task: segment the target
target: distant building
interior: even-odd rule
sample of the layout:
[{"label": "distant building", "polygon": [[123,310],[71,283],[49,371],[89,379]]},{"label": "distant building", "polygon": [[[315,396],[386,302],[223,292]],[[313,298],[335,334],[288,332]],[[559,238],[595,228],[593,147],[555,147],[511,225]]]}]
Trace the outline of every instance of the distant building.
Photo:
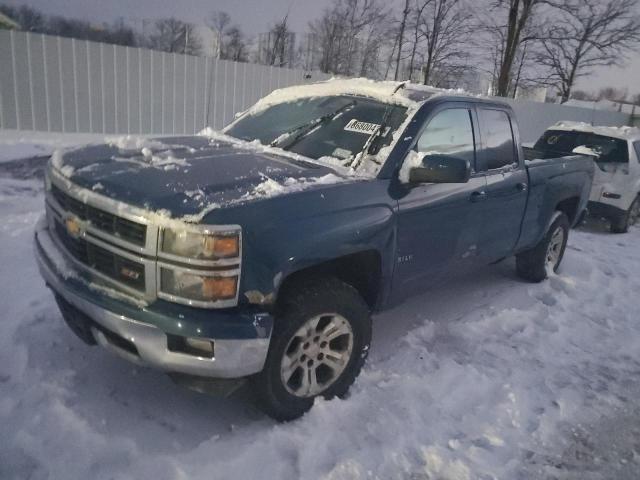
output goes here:
[{"label": "distant building", "polygon": [[15,29],[19,29],[21,28],[19,24],[6,15],[1,12],[0,13],[0,29],[4,29],[8,30]]},{"label": "distant building", "polygon": [[597,101],[579,100],[571,99],[564,103],[564,105],[600,110],[615,111],[632,115],[640,115],[640,106],[635,105],[630,103],[613,101],[612,100],[602,99]]},{"label": "distant building", "polygon": [[547,97],[547,87],[539,87],[529,86],[527,87],[523,86],[519,86],[516,91],[515,100],[523,100],[541,102],[545,102]]}]

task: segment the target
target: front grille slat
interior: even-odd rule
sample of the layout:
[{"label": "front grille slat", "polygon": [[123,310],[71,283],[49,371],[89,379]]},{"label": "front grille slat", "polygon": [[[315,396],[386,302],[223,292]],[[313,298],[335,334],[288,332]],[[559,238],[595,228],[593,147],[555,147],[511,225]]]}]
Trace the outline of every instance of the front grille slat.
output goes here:
[{"label": "front grille slat", "polygon": [[146,225],[131,221],[92,206],[87,205],[65,193],[59,187],[52,185],[51,189],[52,195],[63,209],[75,215],[79,218],[87,221],[95,228],[106,233],[113,235],[123,240],[139,246],[145,246],[146,242],[146,233],[147,229]]}]

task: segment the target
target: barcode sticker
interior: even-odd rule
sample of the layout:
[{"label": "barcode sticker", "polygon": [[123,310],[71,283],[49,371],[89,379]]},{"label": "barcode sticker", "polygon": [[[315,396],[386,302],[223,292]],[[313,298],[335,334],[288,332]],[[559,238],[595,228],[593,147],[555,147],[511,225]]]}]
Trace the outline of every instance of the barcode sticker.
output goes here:
[{"label": "barcode sticker", "polygon": [[345,125],[344,130],[354,132],[361,133],[369,135],[373,134],[376,130],[380,128],[380,124],[371,123],[360,121],[356,119],[352,119]]}]

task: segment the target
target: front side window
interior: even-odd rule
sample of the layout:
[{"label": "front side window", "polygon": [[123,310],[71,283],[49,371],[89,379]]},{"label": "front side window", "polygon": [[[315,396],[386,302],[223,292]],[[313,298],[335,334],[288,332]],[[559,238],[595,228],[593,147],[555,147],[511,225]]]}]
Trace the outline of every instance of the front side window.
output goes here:
[{"label": "front side window", "polygon": [[640,141],[636,141],[635,143],[634,141],[634,146],[636,154],[637,159],[640,163]]},{"label": "front side window", "polygon": [[484,153],[488,170],[496,169],[513,164],[517,163],[515,152],[515,145],[510,120],[508,114],[502,110],[484,109],[479,109],[479,115],[480,127],[482,131],[482,135],[484,144]]},{"label": "front side window", "polygon": [[468,160],[472,166],[474,165],[475,153],[473,128],[470,113],[468,109],[460,108],[448,109],[438,113],[430,120],[427,126],[419,137],[415,149],[422,154],[443,154]]},{"label": "front side window", "polygon": [[378,149],[391,143],[393,134],[406,117],[406,107],[388,104],[372,99],[346,95],[305,98],[276,104],[257,112],[243,116],[225,130],[225,134],[249,141],[258,140],[261,144],[276,146],[313,159],[320,159],[324,157],[333,157],[344,161],[347,165],[366,145],[371,136],[378,133]]}]

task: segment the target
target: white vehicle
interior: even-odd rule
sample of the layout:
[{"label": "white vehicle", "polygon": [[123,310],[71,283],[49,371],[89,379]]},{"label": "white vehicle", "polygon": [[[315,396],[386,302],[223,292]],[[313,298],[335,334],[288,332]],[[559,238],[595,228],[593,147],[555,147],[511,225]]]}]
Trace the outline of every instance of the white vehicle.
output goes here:
[{"label": "white vehicle", "polygon": [[534,149],[545,158],[552,156],[558,156],[558,152],[569,152],[593,155],[598,168],[596,169],[588,206],[589,212],[593,216],[606,218],[611,224],[611,231],[615,233],[625,233],[631,225],[637,223],[640,219],[640,127],[610,127],[594,126],[579,122],[560,122],[548,129],[536,143]]}]

